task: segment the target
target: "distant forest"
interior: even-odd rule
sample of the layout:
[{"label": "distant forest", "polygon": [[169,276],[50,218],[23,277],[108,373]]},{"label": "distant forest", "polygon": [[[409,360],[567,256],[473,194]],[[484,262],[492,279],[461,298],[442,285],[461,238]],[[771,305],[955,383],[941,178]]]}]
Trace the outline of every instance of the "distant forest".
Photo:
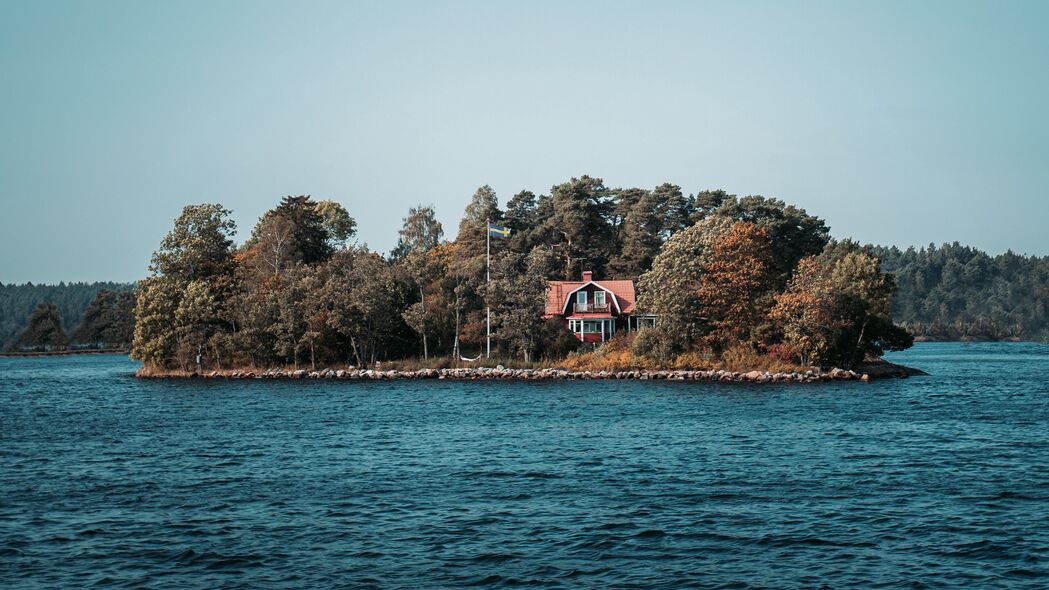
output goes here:
[{"label": "distant forest", "polygon": [[26,327],[27,319],[37,306],[43,303],[50,303],[55,306],[63,328],[66,332],[72,332],[79,326],[86,310],[102,289],[117,292],[131,292],[135,285],[131,283],[101,282],[85,283],[62,283],[55,285],[37,285],[32,283],[18,284],[0,284],[0,344],[5,349],[22,329]]},{"label": "distant forest", "polygon": [[[893,299],[892,318],[918,338],[934,340],[1000,340],[1009,339],[1049,342],[1049,257],[1030,257],[1009,252],[995,256],[956,242],[940,246],[932,245],[921,248],[871,247],[871,251],[881,259],[883,270],[894,275],[898,288]],[[81,324],[85,313],[99,291],[129,292],[134,289],[134,283],[96,282],[92,283],[60,283],[56,285],[0,284],[0,344],[6,347],[26,325],[27,319],[39,304],[52,303],[56,308],[64,330],[72,335]]]},{"label": "distant forest", "polygon": [[874,248],[874,252],[882,261],[882,269],[894,275],[898,286],[892,309],[893,318],[917,337],[934,340],[1001,340],[1008,339],[1049,342],[1049,257],[1028,257],[1009,252],[994,256],[956,242],[938,247],[934,245],[919,249]]}]

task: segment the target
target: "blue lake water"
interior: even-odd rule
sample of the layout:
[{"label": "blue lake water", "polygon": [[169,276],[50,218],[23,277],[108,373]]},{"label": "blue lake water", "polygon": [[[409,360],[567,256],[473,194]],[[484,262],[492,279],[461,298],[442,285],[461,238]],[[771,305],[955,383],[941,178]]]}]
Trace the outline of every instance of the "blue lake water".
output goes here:
[{"label": "blue lake water", "polygon": [[277,587],[416,588],[485,586],[682,588],[885,587],[1046,588],[1049,579],[1049,346],[1029,344],[929,344],[890,357],[929,371],[931,376],[899,380],[798,385],[738,385],[656,381],[488,382],[138,381],[129,376],[136,365],[119,355],[0,360],[0,587]]}]

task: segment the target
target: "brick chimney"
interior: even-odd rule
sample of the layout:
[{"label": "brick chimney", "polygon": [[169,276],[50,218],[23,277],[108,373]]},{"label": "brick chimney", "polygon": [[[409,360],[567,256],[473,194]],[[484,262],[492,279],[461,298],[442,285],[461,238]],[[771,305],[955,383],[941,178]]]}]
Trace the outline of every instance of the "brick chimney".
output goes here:
[{"label": "brick chimney", "polygon": [[589,271],[583,271],[582,274],[582,278],[583,282],[589,282],[593,280],[592,277],[592,271],[587,270]]}]

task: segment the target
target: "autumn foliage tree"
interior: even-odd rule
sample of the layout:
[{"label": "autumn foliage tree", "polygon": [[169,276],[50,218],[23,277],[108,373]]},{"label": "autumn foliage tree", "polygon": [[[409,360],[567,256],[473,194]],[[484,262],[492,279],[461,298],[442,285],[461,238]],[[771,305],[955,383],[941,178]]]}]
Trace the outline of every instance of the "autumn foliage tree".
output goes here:
[{"label": "autumn foliage tree", "polygon": [[642,311],[656,315],[659,336],[640,339],[639,346],[647,342],[658,343],[661,356],[686,349],[696,344],[706,333],[707,325],[698,292],[705,266],[711,255],[713,243],[732,226],[732,219],[720,216],[711,216],[670,237],[654,260],[651,269],[640,277],[638,307]]},{"label": "autumn foliage tree", "polygon": [[708,330],[703,340],[717,353],[735,342],[749,342],[755,339],[757,328],[766,322],[767,313],[771,305],[774,286],[774,262],[766,230],[752,223],[739,221],[735,223],[713,242],[709,258],[704,265],[696,294],[702,317]]},{"label": "autumn foliage tree", "polygon": [[777,296],[771,316],[781,327],[784,340],[800,363],[850,367],[863,360],[867,354],[879,355],[888,350],[901,350],[912,345],[913,337],[891,321],[890,306],[895,287],[892,277],[880,270],[880,261],[873,255],[854,247],[843,249],[830,248],[820,256],[805,258],[800,262],[786,290]]}]

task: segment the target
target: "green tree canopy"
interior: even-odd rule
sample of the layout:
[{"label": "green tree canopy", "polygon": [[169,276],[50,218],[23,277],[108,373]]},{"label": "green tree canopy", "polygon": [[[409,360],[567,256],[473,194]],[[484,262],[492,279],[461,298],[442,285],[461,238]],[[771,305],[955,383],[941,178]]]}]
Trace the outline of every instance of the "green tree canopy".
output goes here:
[{"label": "green tree canopy", "polygon": [[460,223],[456,239],[457,243],[463,246],[463,254],[467,256],[484,256],[487,236],[487,222],[498,224],[502,222],[502,213],[499,207],[497,195],[490,185],[484,185],[477,189],[466,207]]},{"label": "green tree canopy", "polygon": [[614,250],[613,232],[609,222],[613,209],[610,192],[601,179],[584,175],[561,184],[553,186],[551,190],[551,211],[541,228],[548,244],[555,247],[564,262],[562,273],[563,278],[577,277],[585,266],[600,276],[604,274],[611,254]]},{"label": "green tree canopy", "polygon": [[108,347],[121,348],[130,346],[133,338],[135,297],[132,292],[101,289],[86,309],[80,323],[71,335],[72,340],[80,344],[87,344]]},{"label": "green tree canopy", "polygon": [[218,204],[187,205],[175,222],[174,228],[162,239],[159,249],[153,254],[150,270],[155,274],[173,277],[185,282],[204,279],[232,271],[232,236],[235,231],[235,224],[230,217],[231,212]]},{"label": "green tree canopy", "polygon": [[56,306],[50,303],[40,303],[31,313],[27,319],[25,327],[16,337],[9,347],[10,351],[43,351],[62,350],[68,347],[69,340],[63,328],[61,317]]},{"label": "green tree canopy", "polygon": [[402,226],[399,232],[397,244],[391,253],[391,258],[400,259],[412,253],[425,253],[438,245],[444,237],[442,224],[436,219],[436,212],[432,206],[420,205],[409,209],[408,215],[402,220]]},{"label": "green tree canopy", "polygon": [[321,224],[327,233],[330,246],[334,249],[343,248],[356,233],[356,222],[341,204],[332,200],[323,200],[316,203],[315,207],[321,218]]}]

